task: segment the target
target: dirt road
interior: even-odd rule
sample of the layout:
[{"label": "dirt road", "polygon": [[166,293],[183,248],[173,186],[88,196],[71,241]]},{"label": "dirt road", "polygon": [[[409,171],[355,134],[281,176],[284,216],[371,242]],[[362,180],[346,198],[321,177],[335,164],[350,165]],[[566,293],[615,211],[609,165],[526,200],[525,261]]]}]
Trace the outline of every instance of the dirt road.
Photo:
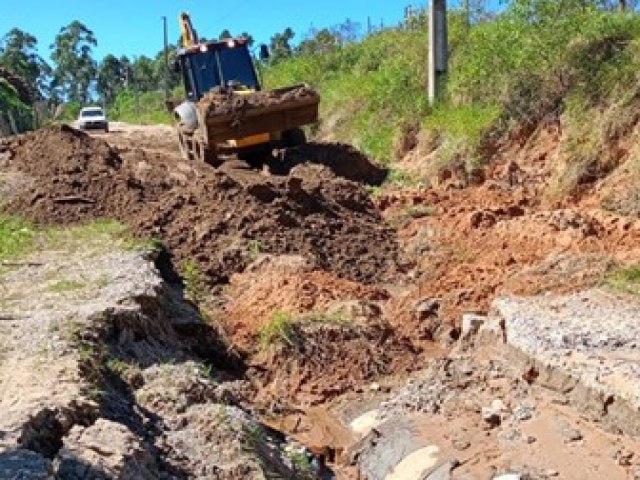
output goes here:
[{"label": "dirt road", "polygon": [[[113,123],[110,132],[87,135],[65,128],[53,128],[0,143],[0,165],[8,210],[44,224],[72,224],[105,217],[118,219],[137,234],[162,240],[167,250],[157,263],[167,284],[182,291],[198,306],[215,333],[211,340],[220,353],[216,360],[196,344],[190,354],[214,368],[225,362],[222,386],[232,377],[243,385],[232,405],[302,444],[310,469],[326,460],[338,478],[446,478],[497,478],[508,473],[523,478],[637,478],[640,474],[640,446],[630,425],[637,411],[616,408],[629,398],[614,390],[599,398],[600,383],[584,391],[579,377],[558,385],[548,378],[560,378],[565,364],[553,364],[547,379],[537,356],[543,347],[522,348],[516,333],[528,331],[505,313],[490,330],[499,299],[522,298],[569,294],[591,288],[618,265],[638,258],[639,220],[601,209],[586,197],[577,202],[544,203],[542,192],[552,165],[539,161],[534,148],[519,151],[517,179],[505,165],[513,158],[487,168],[484,181],[474,185],[454,176],[430,187],[378,186],[385,173],[352,149],[334,145],[312,145],[294,150],[260,170],[237,169],[232,163],[218,170],[180,160],[171,127],[147,127]],[[162,359],[142,366],[143,381],[118,373],[140,404],[173,423],[183,414],[149,402],[154,395]],[[204,455],[211,445],[206,439],[189,447],[198,462],[181,465],[185,477],[216,478]],[[197,432],[211,401],[196,395],[187,424]],[[638,346],[627,343],[609,357],[635,358]],[[472,312],[486,331],[480,334],[461,321]],[[166,435],[176,443],[186,431],[167,426]],[[576,338],[591,329],[586,321],[566,334]],[[186,380],[185,389],[192,390],[197,377]],[[270,442],[290,451],[297,446]],[[606,348],[620,348],[613,338]],[[589,354],[603,358],[604,349]],[[140,362],[139,352],[127,361]],[[194,474],[196,466],[210,473]],[[623,381],[639,383],[634,375]],[[621,313],[620,322],[632,321]]]}]

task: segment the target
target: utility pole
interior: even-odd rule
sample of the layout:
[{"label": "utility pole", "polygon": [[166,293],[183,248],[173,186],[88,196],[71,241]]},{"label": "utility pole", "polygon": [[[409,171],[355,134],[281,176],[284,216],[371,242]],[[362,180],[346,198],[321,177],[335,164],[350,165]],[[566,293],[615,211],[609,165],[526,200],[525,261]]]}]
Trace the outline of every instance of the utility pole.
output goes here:
[{"label": "utility pole", "polygon": [[446,0],[431,0],[429,11],[429,47],[428,70],[428,99],[430,105],[434,105],[442,94],[443,79],[448,69],[448,44],[447,27]]},{"label": "utility pole", "polygon": [[163,40],[164,50],[165,70],[164,74],[165,92],[165,98],[169,99],[169,69],[168,46],[168,37],[167,16],[162,16],[163,24]]}]

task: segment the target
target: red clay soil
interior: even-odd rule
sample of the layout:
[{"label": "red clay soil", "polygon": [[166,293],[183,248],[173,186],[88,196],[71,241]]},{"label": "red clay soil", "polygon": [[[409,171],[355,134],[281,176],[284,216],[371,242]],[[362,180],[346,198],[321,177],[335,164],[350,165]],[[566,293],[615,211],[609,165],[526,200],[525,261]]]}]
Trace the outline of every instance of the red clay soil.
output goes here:
[{"label": "red clay soil", "polygon": [[261,327],[270,322],[277,311],[295,315],[310,312],[324,313],[329,306],[337,302],[354,300],[376,302],[386,301],[390,295],[384,289],[339,278],[327,271],[316,270],[300,257],[284,257],[265,257],[252,264],[244,273],[232,275],[229,287],[224,291],[227,301],[224,305],[221,317],[234,346],[245,351],[250,351],[256,347],[258,333]]},{"label": "red clay soil", "polygon": [[351,280],[372,283],[388,278],[396,269],[398,250],[394,232],[385,225],[362,185],[335,175],[329,168],[296,166],[286,175],[265,175],[260,172],[245,170],[215,170],[207,165],[180,164],[171,157],[136,150],[122,156],[105,142],[67,127],[54,127],[12,139],[0,144],[0,149],[9,153],[9,167],[32,176],[34,184],[7,205],[9,211],[18,213],[38,222],[63,224],[105,217],[120,219],[139,234],[161,237],[179,262],[195,260],[211,285],[226,282],[231,274],[242,270],[253,258],[255,252],[304,255],[319,267]]},{"label": "red clay soil", "polygon": [[[398,237],[413,262],[412,277],[416,280],[405,292],[392,298],[387,306],[387,317],[398,333],[418,341],[455,336],[462,314],[469,312],[486,313],[496,295],[511,293],[522,295],[573,291],[597,285],[618,263],[637,262],[640,257],[640,221],[636,218],[603,210],[593,199],[625,193],[610,187],[616,183],[606,179],[584,186],[580,200],[565,198],[552,204],[545,196],[557,159],[551,155],[558,150],[559,135],[553,130],[536,132],[528,141],[518,146],[509,146],[485,172],[485,181],[480,185],[467,185],[463,179],[452,177],[430,189],[397,191],[378,198],[377,203],[387,219],[397,222],[420,211],[427,212],[419,218],[405,220]],[[420,312],[420,305],[430,300],[439,306],[432,312]]]}]

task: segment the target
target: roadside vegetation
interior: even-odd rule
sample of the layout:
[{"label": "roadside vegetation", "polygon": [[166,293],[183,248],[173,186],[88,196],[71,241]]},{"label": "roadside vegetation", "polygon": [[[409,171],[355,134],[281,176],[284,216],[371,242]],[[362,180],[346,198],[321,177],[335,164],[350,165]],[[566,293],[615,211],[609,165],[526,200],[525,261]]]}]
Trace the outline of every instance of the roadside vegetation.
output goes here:
[{"label": "roadside vegetation", "polygon": [[617,291],[637,296],[640,295],[640,265],[632,265],[620,269],[614,272],[605,279],[604,284],[610,288]]},{"label": "roadside vegetation", "polygon": [[[28,256],[32,251],[42,248],[59,248],[63,246],[75,245],[85,251],[104,248],[106,238],[110,248],[120,248],[126,250],[153,250],[159,247],[158,242],[152,239],[142,239],[135,236],[123,225],[117,221],[99,219],[91,222],[70,227],[52,227],[40,228],[16,215],[0,214],[0,261],[10,264],[14,260]],[[76,287],[75,282],[62,282],[52,288],[63,290],[70,290]]]},{"label": "roadside vegetation", "polygon": [[28,222],[18,217],[0,214],[0,261],[9,260],[28,253],[33,246],[36,232],[33,226]]},{"label": "roadside vegetation", "polygon": [[450,168],[476,169],[487,161],[497,140],[511,134],[528,134],[542,122],[562,120],[570,132],[563,146],[564,165],[560,165],[549,195],[570,193],[589,176],[597,175],[613,166],[602,152],[608,141],[627,132],[637,119],[632,110],[637,103],[640,65],[640,17],[634,12],[615,12],[598,2],[582,1],[523,0],[509,3],[501,14],[476,11],[468,20],[465,12],[455,11],[449,13],[450,67],[446,90],[437,106],[432,109],[425,102],[427,25],[423,12],[403,29],[382,31],[357,42],[300,55],[270,66],[263,72],[268,86],[305,82],[315,85],[322,95],[322,122],[319,129],[320,136],[354,144],[383,163],[392,163],[398,157],[398,147],[409,130],[418,128],[418,147],[425,153],[439,149],[434,171]]}]

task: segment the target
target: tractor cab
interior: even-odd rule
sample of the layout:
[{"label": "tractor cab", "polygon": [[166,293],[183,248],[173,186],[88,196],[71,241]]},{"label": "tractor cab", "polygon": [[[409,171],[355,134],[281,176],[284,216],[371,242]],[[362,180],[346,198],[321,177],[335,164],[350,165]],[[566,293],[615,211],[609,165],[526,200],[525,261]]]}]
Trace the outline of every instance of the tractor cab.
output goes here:
[{"label": "tractor cab", "polygon": [[260,90],[260,85],[252,59],[245,38],[239,38],[216,42],[205,42],[180,49],[177,53],[176,66],[182,74],[187,98],[192,101],[197,101],[214,87],[228,87],[239,90],[256,91]]}]

